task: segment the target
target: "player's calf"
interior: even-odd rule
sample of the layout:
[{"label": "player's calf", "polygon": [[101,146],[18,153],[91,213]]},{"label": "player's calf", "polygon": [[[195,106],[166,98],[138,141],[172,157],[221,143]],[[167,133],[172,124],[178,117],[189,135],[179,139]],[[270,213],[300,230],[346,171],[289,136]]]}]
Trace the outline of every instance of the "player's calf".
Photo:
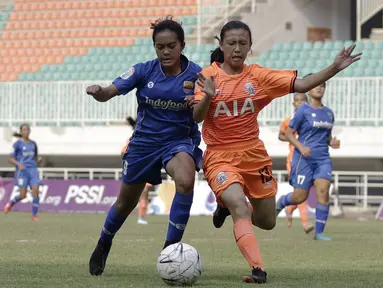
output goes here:
[{"label": "player's calf", "polygon": [[293,190],[295,191],[290,193],[289,193],[280,197],[277,202],[276,205],[276,216],[280,215],[279,214],[285,207],[293,205],[297,205],[302,203],[307,199],[309,191],[307,190],[297,188]]}]

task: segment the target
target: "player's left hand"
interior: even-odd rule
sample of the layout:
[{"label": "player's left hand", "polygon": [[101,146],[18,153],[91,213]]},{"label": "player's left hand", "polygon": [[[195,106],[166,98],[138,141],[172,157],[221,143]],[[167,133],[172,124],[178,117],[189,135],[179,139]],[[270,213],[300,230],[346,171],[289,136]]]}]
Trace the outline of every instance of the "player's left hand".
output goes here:
[{"label": "player's left hand", "polygon": [[184,99],[186,103],[187,101],[187,105],[190,107],[193,107],[195,103],[194,101],[195,97],[194,95],[189,95],[191,96],[186,96]]},{"label": "player's left hand", "polygon": [[329,146],[333,148],[334,149],[339,149],[340,147],[340,140],[339,140],[335,137],[333,137],[330,141]]},{"label": "player's left hand", "polygon": [[40,156],[38,156],[36,160],[37,160],[37,163],[41,163],[42,161],[42,157]]},{"label": "player's left hand", "polygon": [[216,85],[214,76],[212,74],[210,77],[206,78],[202,73],[198,73],[198,78],[197,85],[199,85],[202,89],[202,93],[203,91],[206,95],[207,96],[213,98],[216,94]]},{"label": "player's left hand", "polygon": [[361,58],[362,53],[359,53],[352,55],[352,53],[356,46],[357,45],[353,44],[347,48],[343,48],[340,52],[336,57],[333,64],[339,72],[343,70],[353,63],[359,61]]}]

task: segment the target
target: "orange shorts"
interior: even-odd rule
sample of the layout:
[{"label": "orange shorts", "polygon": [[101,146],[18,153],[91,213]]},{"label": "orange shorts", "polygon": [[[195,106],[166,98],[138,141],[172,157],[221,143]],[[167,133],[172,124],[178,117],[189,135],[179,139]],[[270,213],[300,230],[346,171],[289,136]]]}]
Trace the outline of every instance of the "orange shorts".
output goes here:
[{"label": "orange shorts", "polygon": [[239,183],[242,187],[245,194],[248,198],[258,199],[261,198],[269,198],[275,196],[277,189],[277,181],[272,175],[272,162],[263,145],[254,145],[254,141],[247,141],[245,142],[215,146],[209,146],[204,154],[204,174],[209,184],[216,196],[218,202],[221,206],[225,207],[220,198],[221,194],[233,183]]}]

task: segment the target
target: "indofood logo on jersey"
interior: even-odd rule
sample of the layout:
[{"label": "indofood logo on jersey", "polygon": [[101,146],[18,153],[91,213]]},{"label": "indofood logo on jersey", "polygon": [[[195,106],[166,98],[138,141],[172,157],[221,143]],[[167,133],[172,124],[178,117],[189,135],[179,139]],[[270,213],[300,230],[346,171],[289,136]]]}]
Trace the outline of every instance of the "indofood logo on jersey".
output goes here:
[{"label": "indofood logo on jersey", "polygon": [[188,109],[188,105],[187,103],[175,102],[171,100],[164,100],[160,99],[154,100],[150,99],[147,97],[145,97],[146,99],[145,103],[150,105],[157,109],[172,110],[181,110]]},{"label": "indofood logo on jersey", "polygon": [[326,128],[331,129],[333,126],[333,124],[326,121],[313,121],[313,127],[320,128]]}]

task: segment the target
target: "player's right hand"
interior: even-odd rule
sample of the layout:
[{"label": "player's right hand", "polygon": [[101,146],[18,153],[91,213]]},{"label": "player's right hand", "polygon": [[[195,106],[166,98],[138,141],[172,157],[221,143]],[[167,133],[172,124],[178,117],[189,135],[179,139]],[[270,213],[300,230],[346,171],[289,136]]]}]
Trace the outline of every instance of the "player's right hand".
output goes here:
[{"label": "player's right hand", "polygon": [[102,91],[102,87],[99,85],[93,85],[86,88],[86,93],[89,95],[94,96],[98,94]]},{"label": "player's right hand", "polygon": [[19,170],[23,171],[25,168],[23,164],[19,163],[17,166]]},{"label": "player's right hand", "polygon": [[311,154],[311,149],[308,147],[304,146],[299,150],[301,154],[305,157],[309,157]]}]

